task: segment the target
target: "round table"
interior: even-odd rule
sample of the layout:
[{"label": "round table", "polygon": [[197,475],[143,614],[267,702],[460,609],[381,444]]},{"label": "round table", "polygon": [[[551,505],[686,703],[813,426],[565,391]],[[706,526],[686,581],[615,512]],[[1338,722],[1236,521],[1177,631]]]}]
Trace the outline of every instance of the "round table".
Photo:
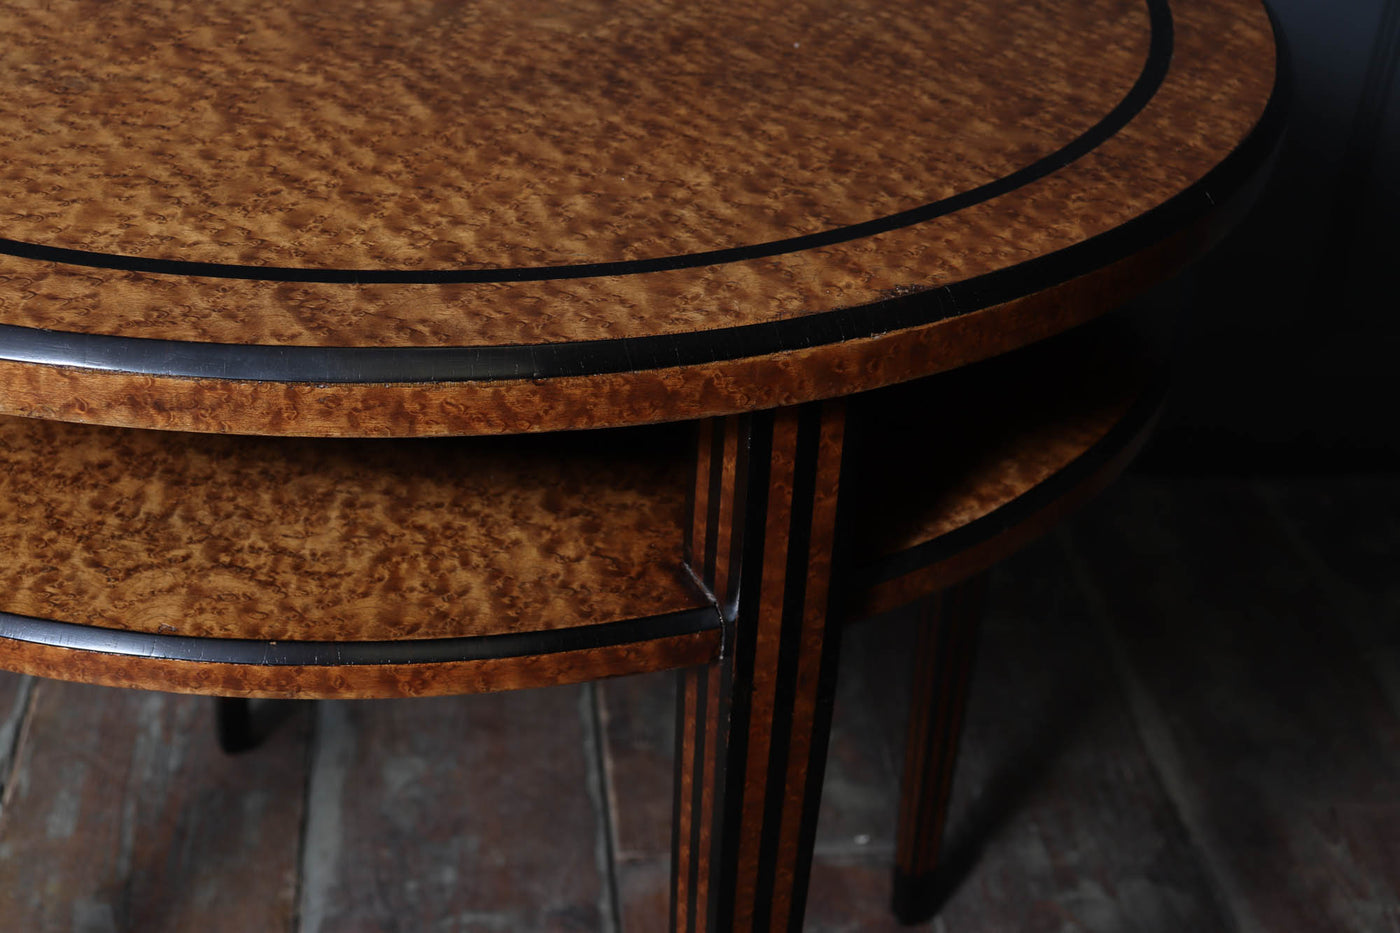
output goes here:
[{"label": "round table", "polygon": [[[1025,5],[857,0],[743,4],[479,2],[103,3],[0,3],[6,50],[0,117],[0,552],[0,666],[43,676],[228,697],[385,697],[510,689],[667,668],[681,669],[673,894],[675,930],[800,928],[842,622],[946,590],[1044,528],[1122,467],[1149,425],[1155,397],[1139,356],[1112,327],[1079,328],[1200,254],[1249,204],[1281,132],[1273,28],[1253,0],[1091,0]],[[899,871],[915,881],[933,870],[969,653],[936,638],[923,651]]]}]

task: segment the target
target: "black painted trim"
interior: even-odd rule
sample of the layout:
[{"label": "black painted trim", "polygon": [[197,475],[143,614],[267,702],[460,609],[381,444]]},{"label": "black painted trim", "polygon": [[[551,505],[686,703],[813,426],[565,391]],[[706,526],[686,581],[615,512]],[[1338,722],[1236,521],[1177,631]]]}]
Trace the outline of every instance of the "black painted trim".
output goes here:
[{"label": "black painted trim", "polygon": [[[710,866],[711,853],[702,851],[704,810],[703,805],[705,786],[705,767],[707,756],[718,754],[718,749],[710,749],[707,742],[710,669],[693,672],[696,682],[695,691],[696,699],[694,722],[685,722],[683,716],[677,720],[678,729],[693,729],[692,781],[691,788],[691,831],[688,873],[687,933],[706,933],[696,929],[699,900],[698,895],[702,863],[706,869]],[[673,823],[673,835],[677,835],[679,821]],[[707,896],[711,878],[705,877]]]},{"label": "black painted trim", "polygon": [[653,259],[504,268],[421,270],[366,269],[326,269],[267,266],[148,258],[58,247],[0,238],[0,254],[56,263],[155,274],[266,281],[333,284],[467,284],[537,281],[641,274],[753,260],[834,245],[922,223],[1013,191],[1057,171],[1098,147],[1134,118],[1156,94],[1169,68],[1172,49],[1172,20],[1168,0],[1146,0],[1151,38],[1141,73],[1126,95],[1103,118],[1065,146],[1012,173],[965,192],[894,214],[819,232],[760,243]]},{"label": "black painted trim", "polygon": [[257,748],[260,739],[254,732],[250,702],[247,698],[219,697],[212,697],[215,710],[215,728],[218,744],[225,754],[234,755]]},{"label": "black painted trim", "polygon": [[173,661],[238,664],[265,667],[321,667],[447,663],[492,660],[600,649],[719,630],[721,620],[711,606],[652,617],[555,630],[450,638],[331,642],[211,638],[126,631],[41,619],[0,612],[0,638],[73,650]]},{"label": "black painted trim", "polygon": [[726,437],[725,423],[720,419],[711,419],[700,424],[700,430],[710,432],[709,460],[707,482],[707,503],[705,534],[705,548],[701,570],[701,578],[713,598],[721,604],[727,595],[716,592],[717,569],[718,527],[722,519],[720,507],[723,490],[723,479]]},{"label": "black painted trim", "polygon": [[[803,646],[809,558],[814,518],[823,416],[822,402],[807,404],[798,409],[795,441],[792,456],[793,468],[778,637],[778,653],[771,710],[770,737],[759,842],[758,865],[754,899],[756,915],[770,909],[773,902],[788,775],[801,650]],[[765,924],[756,916],[755,923],[760,929]]]},{"label": "black painted trim", "polygon": [[[1127,257],[1219,208],[1219,202],[1254,181],[1274,151],[1284,124],[1284,69],[1279,67],[1272,96],[1256,126],[1234,151],[1201,179],[1162,204],[1115,229],[1025,263],[944,286],[865,305],[777,321],[689,333],[553,344],[430,348],[273,346],[200,343],[47,331],[0,324],[0,359],[147,375],[300,383],[423,383],[558,378],[708,364],[843,342],[952,318],[1049,288]],[[1154,30],[1149,61],[1158,61],[1164,78],[1172,46],[1170,12],[1164,0],[1149,0]]]},{"label": "black painted trim", "polygon": [[726,625],[725,708],[721,712],[727,732],[722,756],[716,768],[716,830],[711,837],[717,853],[709,886],[709,928],[726,931],[734,926],[742,819],[746,794],[747,764],[751,748],[752,711],[758,626],[745,623],[748,615],[757,612],[762,596],[764,554],[773,451],[775,414],[769,409],[741,416],[740,467],[736,470],[734,522],[729,559],[728,584],[732,600],[719,593]]},{"label": "black painted trim", "polygon": [[[900,832],[910,831],[908,865],[897,856],[894,863],[891,908],[901,923],[910,925],[927,921],[935,915],[958,880],[958,866],[943,864],[942,857],[949,807],[956,779],[958,753],[966,721],[967,704],[981,635],[986,580],[975,577],[939,593],[937,610],[932,618],[921,611],[919,641],[921,654],[915,656],[915,701],[937,711],[939,717],[927,720],[923,735],[906,739],[906,754],[917,747],[919,763],[915,787],[906,787],[901,778],[901,798],[914,793],[918,799],[911,827],[900,826]],[[933,832],[925,836],[923,829],[930,816],[938,818]]]},{"label": "black painted trim", "polygon": [[[806,869],[796,872],[791,892],[791,907],[787,929],[802,930],[810,885],[819,813],[825,778],[837,686],[847,600],[851,582],[847,570],[851,563],[853,544],[848,528],[851,518],[850,497],[838,495],[825,612],[825,623],[818,668],[818,686],[814,705],[803,806],[801,812],[797,845],[798,861]],[[850,433],[854,424],[858,433],[861,419],[849,417],[848,408],[842,426],[843,442],[839,469],[842,487],[851,473],[849,465],[858,454],[859,435]],[[825,404],[847,404],[842,400]]]},{"label": "black painted trim", "polygon": [[972,522],[918,545],[878,559],[855,570],[857,587],[868,587],[887,582],[943,561],[1012,529],[1072,491],[1113,458],[1146,434],[1162,407],[1166,395],[1167,378],[1164,372],[1138,398],[1119,421],[1110,428],[1097,442],[1060,470],[1026,492]]},{"label": "black painted trim", "polygon": [[933,872],[909,874],[897,867],[893,871],[891,901],[891,910],[900,924],[912,926],[929,921],[937,914],[940,903],[940,893],[935,886],[938,876]]}]

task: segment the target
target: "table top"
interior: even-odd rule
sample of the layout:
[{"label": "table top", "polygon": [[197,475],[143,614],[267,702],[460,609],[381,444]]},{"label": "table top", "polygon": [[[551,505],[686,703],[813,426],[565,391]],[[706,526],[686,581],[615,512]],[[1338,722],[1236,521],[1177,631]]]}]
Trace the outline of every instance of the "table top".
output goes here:
[{"label": "table top", "polygon": [[867,0],[723,3],[363,2],[15,2],[0,3],[4,90],[0,102],[0,412],[79,422],[225,433],[372,435],[507,433],[695,418],[852,393],[951,368],[1040,339],[1100,313],[1198,253],[1248,191],[1279,136],[1274,39],[1266,12],[1253,0],[1063,0],[1033,4]]}]

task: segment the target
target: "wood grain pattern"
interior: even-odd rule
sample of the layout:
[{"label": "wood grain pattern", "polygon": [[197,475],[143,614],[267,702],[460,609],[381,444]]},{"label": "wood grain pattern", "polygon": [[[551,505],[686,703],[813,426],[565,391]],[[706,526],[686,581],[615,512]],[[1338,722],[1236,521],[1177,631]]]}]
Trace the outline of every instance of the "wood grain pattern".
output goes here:
[{"label": "wood grain pattern", "polygon": [[[1044,482],[1102,439],[1140,397],[1159,386],[1163,376],[1162,349],[1137,334],[1147,324],[1127,313],[1027,349],[954,372],[861,397],[852,403],[863,426],[862,442],[852,455],[852,532],[858,540],[862,563],[915,547],[973,523]],[[902,506],[919,501],[918,510]]]},{"label": "wood grain pattern", "polygon": [[216,638],[335,642],[441,638],[560,629],[702,607],[704,600],[680,570],[684,463],[667,455],[684,447],[685,431],[648,435],[587,435],[484,444],[465,441],[369,443],[279,441],[75,427],[23,419],[0,419],[0,552],[0,610],[20,615],[132,631]]},{"label": "wood grain pattern", "polygon": [[[75,249],[215,263],[333,268],[488,268],[631,260],[700,252],[861,222],[976,187],[1034,161],[1082,132],[1129,91],[1146,52],[1145,7],[1135,0],[1105,0],[1060,10],[1010,9],[993,23],[969,0],[936,12],[914,4],[846,3],[837,13],[819,3],[722,4],[705,12],[655,0],[621,8],[593,2],[548,11],[541,4],[273,3],[265,1],[192,8],[175,3],[8,5],[0,24],[14,39],[7,54],[17,73],[3,115],[10,160],[3,179],[14,221],[9,237]],[[994,153],[988,160],[942,157],[936,174],[928,169],[929,150],[953,137],[966,153]],[[942,80],[919,79],[929,62],[939,62]]]},{"label": "wood grain pattern", "polygon": [[285,724],[256,755],[231,760],[219,751],[212,734],[207,700],[41,681],[35,688],[34,708],[0,819],[0,859],[5,883],[0,884],[0,925],[9,930],[94,930],[205,931],[294,931],[299,852],[297,827],[302,823],[308,724],[303,716]]},{"label": "wood grain pattern", "polygon": [[[1031,295],[929,324],[846,341],[839,360],[825,347],[789,349],[763,356],[684,367],[663,366],[634,372],[538,379],[373,385],[264,382],[158,376],[0,361],[0,413],[62,421],[193,432],[314,436],[398,437],[542,432],[714,416],[860,392],[962,366],[1052,336],[1116,307],[1150,282],[1174,273],[1219,236],[1218,222],[1196,224],[1116,262]],[[1245,202],[1235,201],[1226,206],[1241,211]]]},{"label": "wood grain pattern", "polygon": [[[1186,829],[1145,744],[1085,598],[1053,540],[1031,546],[990,571],[985,612],[943,848],[942,908],[936,919],[913,929],[965,933],[1001,930],[1052,933],[1071,930],[1164,932],[1238,930],[1193,835]],[[903,737],[901,706],[910,696],[891,689],[892,670],[908,671],[913,638],[912,613],[901,611],[884,623],[847,627],[845,645],[879,644],[879,653],[864,665],[867,691],[838,696],[837,721],[852,707],[871,720],[883,713],[886,726],[855,733],[849,741],[865,740],[850,753],[898,760]],[[810,911],[826,929],[894,933],[903,928],[888,911],[890,848],[861,854],[848,849],[840,856],[817,860]],[[898,781],[890,774],[882,786],[891,797]],[[1139,592],[1142,605],[1153,601],[1149,592]],[[1282,930],[1307,929],[1284,922]]]},{"label": "wood grain pattern", "polygon": [[[48,12],[17,2],[0,9],[16,36],[5,120],[31,112],[6,138],[5,164],[22,177],[3,194],[9,236],[73,248],[233,263],[495,270],[517,263],[624,262],[818,232],[946,198],[1060,150],[1128,93],[1147,58],[1147,8],[1124,0],[1018,9],[990,18],[966,7],[850,3],[835,17],[810,4],[717,7],[700,14],[657,4],[559,13],[570,27],[557,31],[515,4],[473,5],[471,14],[404,2],[349,15],[382,28],[346,30],[347,10],[325,5],[271,11],[67,4]],[[601,342],[564,371],[539,371],[525,353],[517,371],[412,384],[381,380],[328,387],[291,375],[260,385],[223,370],[202,381],[84,371],[78,393],[62,368],[9,356],[0,390],[0,410],[64,419],[195,430],[323,434],[486,433],[696,417],[861,391],[1021,344],[1100,312],[1199,249],[1199,235],[1135,267],[1131,276],[1096,271],[1146,248],[1224,201],[1244,177],[1194,190],[1191,208],[1110,256],[1065,268],[1077,309],[1048,312],[1030,297],[1057,282],[1031,283],[968,331],[937,320],[983,308],[972,290],[951,310],[937,302],[942,288],[1014,268],[1119,228],[1194,186],[1243,140],[1260,117],[1273,85],[1272,39],[1264,12],[1246,0],[1173,5],[1170,68],[1144,109],[1090,151],[998,196],[916,223],[785,253],[624,274],[478,283],[274,282],[77,265],[79,257],[7,256],[0,263],[0,325],[114,336],[291,347],[556,347],[587,339]],[[868,328],[894,299],[924,290],[930,309],[918,324],[879,324],[863,340],[814,340],[799,327],[775,348],[746,349],[716,329],[802,321],[852,309]],[[712,357],[668,367],[669,349],[608,374],[594,368],[628,339],[705,334]],[[156,19],[167,42],[140,42]],[[77,54],[100,35],[100,54]]]},{"label": "wood grain pattern", "polygon": [[914,672],[904,753],[904,769],[901,783],[892,902],[895,915],[904,923],[918,923],[930,918],[936,911],[942,891],[935,885],[971,678],[986,580],[976,578],[924,601],[919,608],[919,626],[914,649]]},{"label": "wood grain pattern", "polygon": [[[717,514],[734,509],[735,427],[701,435],[700,471],[686,476],[687,428],[675,427],[542,438],[395,442],[228,438],[0,419],[1,490],[0,541],[8,555],[0,611],[117,631],[289,643],[428,642],[449,637],[584,631],[602,623],[706,607],[706,598],[680,567],[687,545],[710,591],[727,592],[732,536]],[[857,407],[866,427],[850,485],[855,549],[867,565],[853,612],[869,613],[932,591],[1016,548],[1115,474],[1132,451],[1135,434],[1076,489],[1052,496],[1039,512],[977,544],[892,576],[870,576],[880,565],[1013,503],[1059,473],[1111,430],[1139,385],[1139,349],[1115,326],[1096,327],[986,366],[874,397]],[[587,648],[542,642],[523,657],[426,662],[262,661],[226,664],[202,650],[189,660],[73,651],[64,643],[5,643],[3,662],[14,670],[99,683],[231,695],[308,696],[396,696],[496,690],[707,663],[720,647],[717,631],[640,635],[640,643]],[[696,519],[689,533],[682,528],[687,499]]]},{"label": "wood grain pattern", "polygon": [[878,614],[909,604],[985,570],[1054,528],[1120,476],[1144,443],[1152,424],[1143,424],[1115,454],[1058,496],[1020,521],[947,557],[856,590],[850,609],[853,619]]},{"label": "wood grain pattern", "polygon": [[861,442],[854,447],[847,483],[858,585],[850,609],[854,617],[877,614],[934,593],[991,565],[1053,526],[1116,477],[1137,452],[1155,420],[1164,388],[1158,347],[1138,334],[1152,325],[1137,315],[1109,319],[1004,357],[930,379],[873,393],[853,403],[863,426]]},{"label": "wood grain pattern", "polygon": [[[1140,478],[1119,488],[1077,521],[1065,542],[1117,643],[1125,670],[1140,692],[1145,728],[1182,812],[1244,928],[1355,931],[1382,929],[1396,922],[1400,812],[1394,788],[1400,785],[1400,720],[1384,685],[1337,628],[1349,609],[1306,557],[1279,535],[1279,527],[1239,480],[1169,485]],[[1378,866],[1378,875],[1358,883],[1363,864]]]},{"label": "wood grain pattern", "polygon": [[714,471],[710,500],[722,503],[708,512],[705,563],[697,568],[726,612],[727,649],[717,663],[683,675],[678,706],[678,768],[671,924],[676,931],[801,929],[831,711],[840,620],[828,610],[845,423],[843,406],[826,403],[762,414],[715,426],[712,443],[722,441],[721,454],[703,463]]},{"label": "wood grain pattern", "polygon": [[720,634],[717,630],[610,647],[454,662],[356,665],[275,666],[167,659],[113,654],[0,639],[0,669],[84,683],[232,697],[313,698],[369,698],[426,696],[492,692],[575,683],[639,672],[683,668],[712,661],[720,651]]},{"label": "wood grain pattern", "polygon": [[14,756],[23,722],[29,707],[34,682],[29,677],[5,671],[0,673],[0,809],[3,809],[3,793],[6,786],[10,783]]},{"label": "wood grain pattern", "polygon": [[[1007,930],[1050,933],[1071,929],[1165,933],[1235,929],[1205,859],[1182,824],[1142,739],[1082,596],[1054,541],[1040,541],[991,570],[984,623],[944,849],[948,898],[938,919],[912,928],[899,924],[889,909],[890,879],[915,630],[914,607],[843,629],[840,673],[807,914],[808,930],[892,933],[910,929],[967,933]],[[606,684],[609,714],[627,751],[613,777],[620,797],[652,813],[670,796],[670,770],[662,754],[671,697],[665,674]],[[668,844],[653,828],[631,824],[625,837],[629,858],[619,868],[625,933],[646,933],[665,928],[665,873],[655,869]],[[1359,897],[1386,872],[1385,854],[1372,846],[1356,853],[1356,874],[1332,882],[1340,897]],[[1338,751],[1356,767],[1366,769],[1372,749],[1362,746]],[[1329,627],[1329,642],[1342,634]]]},{"label": "wood grain pattern", "polygon": [[[1200,638],[1191,617],[1200,611],[1194,600],[1171,600],[1186,616],[1162,628],[1153,655],[1179,655],[1230,692],[1216,707],[1266,719],[1236,732],[1285,738],[1281,766],[1234,768],[1234,752],[1185,779],[1205,814],[1236,814],[1238,796],[1274,801],[1299,789],[1291,748],[1300,739],[1333,736],[1298,805],[1267,809],[1285,833],[1297,833],[1308,814],[1326,814],[1327,836],[1299,835],[1301,847],[1281,852],[1272,832],[1230,834],[1232,848],[1209,850],[1181,825],[1176,803],[1143,739],[1082,594],[1055,541],[1035,545],[995,569],[948,835],[948,856],[967,869],[938,922],[914,929],[969,933],[1002,930],[1061,933],[1065,926],[1150,933],[1239,930],[1211,858],[1248,865],[1263,856],[1289,879],[1280,889],[1301,887],[1312,904],[1347,905],[1365,920],[1352,929],[1385,930],[1397,907],[1394,837],[1380,818],[1395,756],[1384,740],[1384,704],[1371,689],[1336,690],[1333,678],[1319,703],[1263,691],[1322,665],[1361,688],[1395,644],[1396,580],[1393,574],[1400,482],[1379,476],[1355,480],[1315,478],[1263,484],[1284,519],[1321,562],[1302,558],[1269,508],[1259,507],[1257,481],[1229,484],[1240,508],[1227,509],[1218,543],[1170,552],[1193,589],[1229,587],[1234,568],[1214,569],[1222,548],[1243,541],[1259,560],[1299,578],[1298,587],[1248,587],[1229,602],[1231,628],[1248,612],[1291,631],[1295,619],[1316,635],[1302,659],[1293,652],[1254,652],[1259,671],[1275,668],[1279,677],[1240,678],[1230,655],[1259,647],[1251,639]],[[898,933],[886,902],[913,618],[901,613],[843,630],[841,671],[807,921],[810,930]],[[630,855],[617,873],[627,933],[666,929],[673,677],[662,674],[598,684],[608,698],[608,742],[634,764],[612,771],[614,799],[637,812],[624,831]],[[55,729],[33,734],[25,756],[79,763],[111,759],[82,704],[103,705],[111,690],[68,691]],[[548,788],[559,770],[551,759],[505,742],[512,782],[484,787],[468,807],[483,819],[534,787]],[[1132,509],[1131,540],[1160,543],[1161,517],[1196,509],[1198,483],[1165,481],[1151,508]],[[464,810],[459,782],[437,780],[431,769],[394,797],[408,814]],[[216,756],[179,791],[187,802],[215,783],[240,801],[239,781],[266,769],[256,752],[248,770]],[[400,758],[413,736],[393,734],[398,715],[388,708],[359,719],[360,753],[383,741]],[[206,700],[197,700],[191,716],[173,718],[189,736],[166,735],[171,750],[212,746]],[[1125,588],[1115,627],[1130,632],[1160,603],[1160,590]],[[356,849],[379,867],[372,884],[394,898],[408,885],[393,849]],[[1274,914],[1269,933],[1316,933],[1348,928],[1305,915]],[[236,872],[215,868],[199,878],[206,896],[243,901]],[[540,839],[497,836],[505,866],[534,864]],[[434,729],[492,718],[468,701],[463,712],[417,717],[418,727]],[[71,879],[51,869],[44,883],[66,891],[90,889],[92,876],[78,860]],[[444,775],[455,775],[470,734],[438,743]],[[80,823],[71,845],[101,851],[103,823]],[[107,783],[108,806],[121,811],[141,786]],[[534,707],[512,706],[503,728],[534,729]],[[1174,702],[1197,703],[1191,691],[1174,690],[1160,700],[1168,722],[1176,724]],[[1345,859],[1346,871],[1309,874],[1320,860]],[[566,705],[549,712],[576,722],[577,709]],[[158,901],[170,895],[147,884],[136,886]],[[1375,637],[1353,639],[1357,618]],[[1298,600],[1298,591],[1324,593],[1321,600]],[[293,780],[284,792],[299,796],[303,782]],[[367,890],[359,904],[377,909]],[[372,767],[357,773],[380,782]],[[172,864],[152,859],[152,872]],[[1095,551],[1079,553],[1094,567]]]},{"label": "wood grain pattern", "polygon": [[606,830],[599,802],[590,789],[592,761],[580,734],[587,731],[590,708],[587,688],[570,687],[487,696],[407,701],[317,704],[317,733],[307,800],[306,863],[299,899],[301,933],[336,933],[343,930],[505,930],[598,933],[610,929],[600,837]]}]

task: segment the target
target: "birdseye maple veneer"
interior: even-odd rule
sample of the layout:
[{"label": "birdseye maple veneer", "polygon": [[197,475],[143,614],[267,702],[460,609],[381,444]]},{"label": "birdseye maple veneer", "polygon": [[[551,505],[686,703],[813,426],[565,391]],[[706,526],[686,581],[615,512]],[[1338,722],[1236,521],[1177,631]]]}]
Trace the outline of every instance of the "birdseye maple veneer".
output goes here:
[{"label": "birdseye maple veneer", "polygon": [[[1150,424],[1159,380],[1123,327],[1087,323],[1200,254],[1249,204],[1281,131],[1274,39],[1267,13],[1252,0],[1081,0],[1023,4],[854,0],[770,3],[322,2],[0,2],[0,665],[42,676],[233,697],[403,696],[508,689],[675,667],[680,670],[672,925],[678,931],[800,928],[842,622],[946,591],[1042,530],[1121,469]],[[897,875],[901,916],[916,917],[935,860],[965,685],[975,590],[953,589],[921,642]]]}]

